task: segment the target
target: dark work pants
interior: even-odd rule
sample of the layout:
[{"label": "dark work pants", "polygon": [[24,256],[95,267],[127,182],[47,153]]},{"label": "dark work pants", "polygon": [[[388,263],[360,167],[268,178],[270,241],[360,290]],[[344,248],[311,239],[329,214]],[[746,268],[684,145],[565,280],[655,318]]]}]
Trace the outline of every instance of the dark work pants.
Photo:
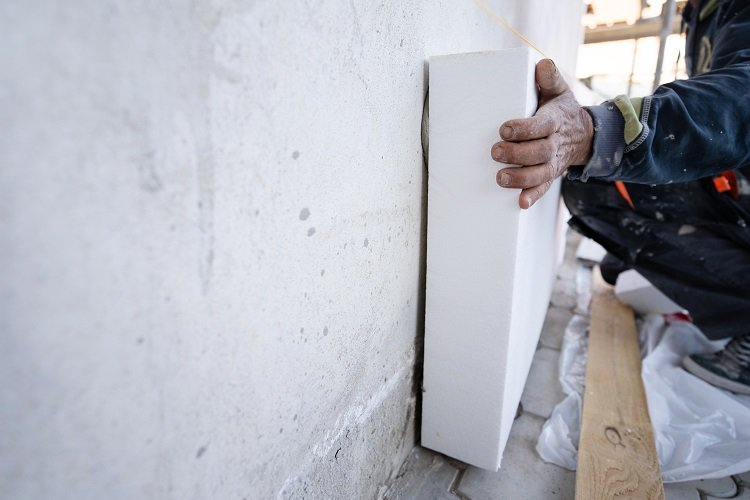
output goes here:
[{"label": "dark work pants", "polygon": [[750,196],[741,196],[736,202],[727,194],[717,193],[710,180],[655,186],[626,184],[635,208],[631,208],[618,192],[613,184],[591,180],[586,183],[564,180],[562,190],[565,202],[572,215],[569,225],[577,231],[601,244],[607,251],[623,261],[626,267],[635,269],[671,299],[688,310],[695,323],[710,340],[750,334]]}]

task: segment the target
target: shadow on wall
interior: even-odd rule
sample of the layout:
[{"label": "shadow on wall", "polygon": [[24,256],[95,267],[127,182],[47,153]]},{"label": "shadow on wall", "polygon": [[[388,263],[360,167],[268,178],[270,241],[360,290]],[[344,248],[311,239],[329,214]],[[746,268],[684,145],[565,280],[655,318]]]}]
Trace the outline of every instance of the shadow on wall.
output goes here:
[{"label": "shadow on wall", "polygon": [[423,68],[423,87],[425,91],[421,124],[421,141],[423,162],[422,167],[421,202],[420,232],[419,275],[417,310],[417,328],[414,347],[415,361],[412,392],[415,398],[415,440],[418,444],[421,440],[422,390],[424,347],[426,264],[427,236],[427,197],[428,175],[428,158],[429,144],[428,140],[429,126],[429,62],[425,60]]}]

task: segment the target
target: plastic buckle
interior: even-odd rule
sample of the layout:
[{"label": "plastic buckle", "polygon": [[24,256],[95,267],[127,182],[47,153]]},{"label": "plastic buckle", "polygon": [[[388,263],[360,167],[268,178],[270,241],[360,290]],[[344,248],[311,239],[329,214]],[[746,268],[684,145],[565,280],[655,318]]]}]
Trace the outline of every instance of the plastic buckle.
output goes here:
[{"label": "plastic buckle", "polygon": [[713,178],[713,184],[718,193],[727,193],[735,200],[739,198],[739,185],[734,171],[728,170]]},{"label": "plastic buckle", "polygon": [[725,176],[721,175],[713,178],[713,183],[715,188],[717,192],[722,193],[731,191],[731,186],[729,180]]}]

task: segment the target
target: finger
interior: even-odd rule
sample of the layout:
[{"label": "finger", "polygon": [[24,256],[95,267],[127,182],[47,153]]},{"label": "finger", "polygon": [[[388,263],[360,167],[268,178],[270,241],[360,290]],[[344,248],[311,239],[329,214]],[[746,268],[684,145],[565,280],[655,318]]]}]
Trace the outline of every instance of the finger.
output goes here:
[{"label": "finger", "polygon": [[555,114],[548,113],[542,108],[535,116],[524,119],[518,119],[510,120],[502,124],[500,131],[501,138],[507,141],[525,141],[535,139],[540,139],[551,135],[558,130],[560,125],[558,116]]},{"label": "finger", "polygon": [[519,206],[523,209],[527,209],[534,205],[549,189],[553,181],[549,180],[538,186],[522,190],[521,194],[519,196]]},{"label": "finger", "polygon": [[543,59],[536,65],[535,74],[537,84],[540,88],[541,93],[541,97],[553,97],[559,95],[568,90],[568,86],[554,63],[551,59]]},{"label": "finger", "polygon": [[550,138],[540,139],[517,143],[501,141],[495,144],[492,149],[492,156],[495,161],[511,164],[522,165],[535,165],[547,162],[552,158],[557,149],[554,141]]},{"label": "finger", "polygon": [[503,169],[497,172],[496,178],[497,184],[503,187],[527,189],[541,185],[548,181],[552,181],[557,177],[555,167],[550,163],[546,163],[538,165],[525,167],[514,167]]}]

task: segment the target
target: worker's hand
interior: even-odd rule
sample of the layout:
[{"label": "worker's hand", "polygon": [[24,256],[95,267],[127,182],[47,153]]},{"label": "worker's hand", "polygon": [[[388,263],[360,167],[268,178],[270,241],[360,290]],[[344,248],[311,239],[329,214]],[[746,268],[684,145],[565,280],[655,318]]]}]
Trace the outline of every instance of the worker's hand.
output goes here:
[{"label": "worker's hand", "polygon": [[519,206],[525,209],[530,207],[545,194],[555,179],[564,173],[570,165],[583,165],[590,159],[593,135],[593,125],[591,117],[579,104],[552,60],[544,59],[536,65],[536,81],[540,91],[538,110],[532,118],[510,120],[500,126],[500,136],[504,140],[493,145],[491,155],[496,161],[521,166],[501,169],[497,174],[497,183],[502,187],[522,189],[519,199]]}]

